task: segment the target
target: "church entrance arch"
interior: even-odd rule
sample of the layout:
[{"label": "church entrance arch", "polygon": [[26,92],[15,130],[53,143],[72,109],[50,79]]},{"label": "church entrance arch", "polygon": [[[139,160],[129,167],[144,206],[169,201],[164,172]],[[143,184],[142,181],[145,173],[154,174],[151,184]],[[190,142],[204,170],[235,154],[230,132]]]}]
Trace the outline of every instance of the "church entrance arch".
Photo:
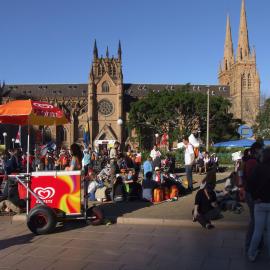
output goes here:
[{"label": "church entrance arch", "polygon": [[96,137],[96,138],[94,141],[94,145],[97,150],[100,151],[104,149],[108,150],[114,146],[114,144],[117,140],[116,136],[113,133],[109,126],[104,126],[104,127]]}]

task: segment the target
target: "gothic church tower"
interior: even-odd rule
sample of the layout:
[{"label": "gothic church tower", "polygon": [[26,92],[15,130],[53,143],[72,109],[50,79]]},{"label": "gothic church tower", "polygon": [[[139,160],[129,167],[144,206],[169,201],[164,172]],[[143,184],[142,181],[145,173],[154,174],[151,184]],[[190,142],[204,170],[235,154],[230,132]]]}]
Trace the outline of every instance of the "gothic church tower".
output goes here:
[{"label": "gothic church tower", "polygon": [[105,57],[99,57],[96,41],[94,43],[92,64],[89,77],[88,90],[88,121],[90,129],[90,141],[97,146],[97,141],[116,141],[122,142],[122,127],[119,123],[119,118],[123,119],[123,106],[122,102],[123,98],[123,86],[122,63],[122,56],[121,43],[119,41],[117,58],[109,56],[108,46],[107,48]]},{"label": "gothic church tower", "polygon": [[221,84],[230,86],[230,96],[232,104],[232,112],[235,118],[239,118],[247,124],[251,125],[255,124],[256,117],[259,111],[260,89],[260,80],[256,65],[256,56],[254,48],[251,53],[249,44],[247,22],[245,6],[245,0],[242,1],[240,21],[238,43],[236,57],[234,55],[231,31],[229,15],[227,16],[226,33],[224,51],[224,57],[219,70],[219,83]]}]

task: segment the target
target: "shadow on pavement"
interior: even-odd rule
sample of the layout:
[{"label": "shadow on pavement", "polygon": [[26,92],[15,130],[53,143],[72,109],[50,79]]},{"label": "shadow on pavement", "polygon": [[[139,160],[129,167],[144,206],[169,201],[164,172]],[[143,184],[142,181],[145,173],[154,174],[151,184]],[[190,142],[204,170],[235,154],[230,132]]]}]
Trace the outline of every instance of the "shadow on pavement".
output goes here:
[{"label": "shadow on pavement", "polygon": [[[149,202],[137,201],[133,201],[129,202],[124,202],[118,203],[108,202],[100,204],[96,203],[91,204],[96,206],[98,207],[103,211],[104,217],[104,223],[105,225],[108,220],[113,223],[115,223],[116,222],[118,217],[123,216],[123,215],[146,207],[149,207],[154,204]],[[87,226],[91,226],[92,225],[88,225],[85,221],[85,220],[80,219],[82,220],[67,220],[63,222],[59,222],[58,226],[57,227],[53,233],[59,233],[67,231],[79,229]],[[90,202],[89,205],[90,207]]]},{"label": "shadow on pavement", "polygon": [[84,227],[89,226],[86,222],[86,221],[82,219],[77,219],[79,220],[67,220],[63,222],[59,222],[57,226],[53,232],[53,234],[58,233],[60,233],[73,230],[79,229]]},{"label": "shadow on pavement", "polygon": [[144,208],[149,207],[154,204],[149,202],[137,201],[130,201],[132,202],[127,202],[115,203],[111,202],[100,204],[99,206],[102,210],[104,214],[105,218],[111,219],[109,220],[116,223],[117,218],[122,216],[125,214],[130,213],[137,210]]},{"label": "shadow on pavement", "polygon": [[2,250],[11,247],[11,246],[20,245],[31,243],[31,241],[35,236],[34,234],[30,233],[28,234],[22,235],[9,238],[8,239],[0,240],[0,250]]}]

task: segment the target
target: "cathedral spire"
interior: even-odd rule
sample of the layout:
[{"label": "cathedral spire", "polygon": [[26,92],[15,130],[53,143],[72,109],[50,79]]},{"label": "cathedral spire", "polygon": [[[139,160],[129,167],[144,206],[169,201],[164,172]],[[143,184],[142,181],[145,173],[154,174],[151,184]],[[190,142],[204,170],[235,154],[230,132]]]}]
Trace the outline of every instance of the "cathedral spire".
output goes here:
[{"label": "cathedral spire", "polygon": [[224,70],[228,70],[233,63],[234,65],[234,54],[233,49],[232,36],[231,32],[230,19],[229,15],[227,15],[226,30],[225,42],[224,49]]},{"label": "cathedral spire", "polygon": [[122,55],[121,43],[119,39],[118,50],[118,57],[121,61]]},{"label": "cathedral spire", "polygon": [[247,22],[245,6],[245,0],[242,0],[241,13],[239,31],[239,35],[237,53],[237,60],[240,61],[248,58],[250,54],[249,42],[248,37],[248,33]]},{"label": "cathedral spire", "polygon": [[96,40],[95,38],[94,45],[93,54],[93,58],[96,59],[98,58],[98,51],[96,41]]},{"label": "cathedral spire", "polygon": [[109,50],[107,45],[106,52],[106,57],[109,58]]}]

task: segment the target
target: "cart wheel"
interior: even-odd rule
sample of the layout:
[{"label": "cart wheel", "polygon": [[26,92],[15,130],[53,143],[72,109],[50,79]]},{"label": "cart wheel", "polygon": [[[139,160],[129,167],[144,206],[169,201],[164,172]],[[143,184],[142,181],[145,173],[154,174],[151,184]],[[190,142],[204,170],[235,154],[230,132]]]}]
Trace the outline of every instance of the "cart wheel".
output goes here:
[{"label": "cart wheel", "polygon": [[55,229],[57,221],[57,218],[55,212],[50,208],[44,205],[38,205],[30,210],[30,211],[27,218],[27,225],[30,230],[31,231],[35,234],[40,235],[50,233]]},{"label": "cart wheel", "polygon": [[104,217],[102,210],[99,208],[94,206],[92,207],[91,207],[86,210],[86,214],[88,219],[86,220],[92,225],[101,225],[103,221]]}]

